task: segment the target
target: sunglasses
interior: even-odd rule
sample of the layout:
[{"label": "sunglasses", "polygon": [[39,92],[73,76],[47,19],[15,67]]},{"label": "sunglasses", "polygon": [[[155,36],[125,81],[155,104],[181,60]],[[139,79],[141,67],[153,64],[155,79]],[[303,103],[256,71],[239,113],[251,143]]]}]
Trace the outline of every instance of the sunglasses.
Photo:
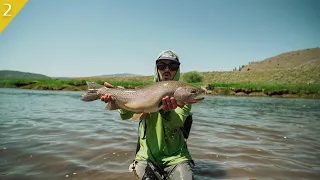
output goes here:
[{"label": "sunglasses", "polygon": [[179,66],[179,64],[175,63],[171,63],[167,64],[163,63],[159,63],[158,65],[157,63],[157,69],[160,70],[165,70],[166,68],[167,67],[168,67],[170,71],[174,71],[178,70]]}]

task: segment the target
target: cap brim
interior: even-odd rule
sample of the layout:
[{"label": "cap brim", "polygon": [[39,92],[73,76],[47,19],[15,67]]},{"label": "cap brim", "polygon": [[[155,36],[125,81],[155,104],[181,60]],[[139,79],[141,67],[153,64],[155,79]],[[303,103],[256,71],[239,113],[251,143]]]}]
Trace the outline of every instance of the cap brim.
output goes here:
[{"label": "cap brim", "polygon": [[174,58],[160,58],[155,61],[157,62],[161,60],[168,60],[176,62],[179,64],[181,63],[176,59]]}]

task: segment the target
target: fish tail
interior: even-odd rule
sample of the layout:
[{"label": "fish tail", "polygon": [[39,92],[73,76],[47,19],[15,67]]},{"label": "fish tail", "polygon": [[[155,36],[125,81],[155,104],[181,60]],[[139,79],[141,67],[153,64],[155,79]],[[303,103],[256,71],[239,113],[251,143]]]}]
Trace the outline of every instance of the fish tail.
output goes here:
[{"label": "fish tail", "polygon": [[101,98],[100,97],[98,92],[100,88],[105,87],[102,85],[98,84],[94,82],[86,81],[86,83],[88,87],[87,92],[83,94],[81,100],[84,101],[92,101],[96,100]]},{"label": "fish tail", "polygon": [[90,93],[84,93],[82,96],[81,100],[84,101],[93,101],[101,98],[100,97],[97,93],[92,93],[88,92]]}]

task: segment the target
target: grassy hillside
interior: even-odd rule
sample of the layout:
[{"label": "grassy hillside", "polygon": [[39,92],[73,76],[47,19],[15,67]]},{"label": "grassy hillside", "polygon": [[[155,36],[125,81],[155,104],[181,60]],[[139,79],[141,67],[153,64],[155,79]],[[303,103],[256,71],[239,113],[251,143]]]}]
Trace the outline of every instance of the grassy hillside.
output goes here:
[{"label": "grassy hillside", "polygon": [[305,69],[310,69],[318,67],[319,69],[320,65],[320,48],[309,48],[311,49],[307,49],[294,51],[284,53],[265,59],[258,62],[251,62],[247,65],[243,66],[240,70],[241,71],[253,71],[258,70],[273,69],[298,69],[296,70]]},{"label": "grassy hillside", "polygon": [[314,67],[316,68],[304,69],[259,69],[252,71],[244,71],[222,72],[203,72],[204,78],[204,82],[207,83],[255,83],[262,84],[260,83],[269,84],[320,84],[320,67]]},{"label": "grassy hillside", "polygon": [[49,79],[51,78],[45,75],[32,73],[26,72],[17,71],[5,70],[1,70],[0,73],[0,79],[18,79],[16,78],[25,79]]}]

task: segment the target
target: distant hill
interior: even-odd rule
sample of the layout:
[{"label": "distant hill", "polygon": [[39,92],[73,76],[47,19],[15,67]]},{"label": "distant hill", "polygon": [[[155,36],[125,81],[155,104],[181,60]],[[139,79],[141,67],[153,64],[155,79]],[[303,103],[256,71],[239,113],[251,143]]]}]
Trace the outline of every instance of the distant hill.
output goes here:
[{"label": "distant hill", "polygon": [[5,70],[0,70],[0,78],[5,79],[21,78],[32,79],[51,79],[51,78],[45,75],[32,73],[26,72],[17,71]]},{"label": "distant hill", "polygon": [[309,49],[308,49],[293,51],[280,54],[263,60],[258,62],[251,62],[247,65],[240,67],[240,71],[252,71],[266,69],[303,69],[305,70],[315,68],[319,68],[320,66],[320,48],[311,48]]},{"label": "distant hill", "polygon": [[95,76],[81,77],[52,77],[50,78],[57,79],[66,79],[81,78],[96,78],[101,77],[99,78],[109,77],[107,78],[112,77],[132,77],[141,76],[141,75],[126,73],[119,73],[121,74],[116,74],[100,75]]}]

